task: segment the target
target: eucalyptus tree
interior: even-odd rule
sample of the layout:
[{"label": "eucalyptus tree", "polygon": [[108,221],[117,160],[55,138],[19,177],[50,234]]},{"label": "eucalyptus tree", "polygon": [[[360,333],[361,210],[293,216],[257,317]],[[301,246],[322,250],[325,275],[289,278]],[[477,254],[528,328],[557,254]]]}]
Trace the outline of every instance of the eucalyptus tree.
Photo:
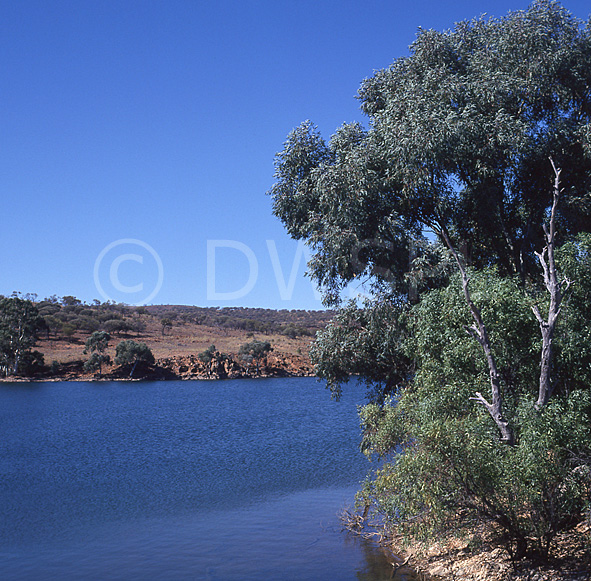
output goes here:
[{"label": "eucalyptus tree", "polygon": [[166,335],[165,334],[165,332],[168,328],[169,331],[172,330],[173,324],[172,320],[169,318],[164,317],[166,318],[161,318],[160,322],[162,326],[162,336]]},{"label": "eucalyptus tree", "polygon": [[479,19],[457,24],[453,31],[422,30],[411,47],[409,56],[397,59],[392,65],[363,81],[359,93],[362,111],[369,116],[369,130],[356,123],[344,125],[326,143],[309,120],[289,134],[284,148],[276,157],[276,183],[271,189],[274,211],[293,237],[306,240],[315,252],[310,272],[325,289],[330,300],[332,291],[359,275],[371,275],[397,283],[408,267],[412,239],[421,237],[426,228],[432,229],[446,245],[445,233],[475,268],[496,263],[503,274],[517,273],[523,278],[539,274],[535,252],[545,245],[542,225],[554,201],[550,183],[555,179],[549,157],[562,169],[561,186],[565,191],[556,217],[560,241],[588,228],[591,221],[591,28],[573,17],[555,2],[540,1],[526,11],[512,13],[501,19]]},{"label": "eucalyptus tree", "polygon": [[90,358],[85,362],[85,368],[89,371],[94,371],[98,370],[100,376],[102,373],[102,365],[110,363],[110,356],[104,352],[108,347],[111,337],[109,333],[104,331],[94,331],[87,340],[85,344],[84,354],[90,354]]},{"label": "eucalyptus tree", "polygon": [[[545,548],[568,512],[568,501],[558,507],[551,498],[537,513],[530,497],[527,511],[503,502],[520,495],[508,489],[510,463],[545,439],[531,436],[562,405],[568,418],[588,416],[588,409],[570,400],[577,377],[588,376],[579,361],[568,370],[565,361],[576,315],[569,297],[579,282],[556,259],[562,247],[585,248],[582,236],[591,230],[591,23],[578,20],[556,2],[542,0],[503,18],[480,18],[459,23],[450,31],[421,30],[408,55],[363,81],[359,93],[362,111],[369,117],[368,129],[357,123],[345,124],[326,142],[309,120],[291,132],[276,159],[276,182],[271,190],[274,211],[294,238],[305,240],[312,247],[309,274],[322,287],[326,304],[338,304],[340,291],[353,280],[365,280],[372,295],[372,308],[364,314],[350,306],[318,339],[313,350],[318,370],[337,390],[349,375],[358,371],[385,393],[397,392],[398,410],[413,409],[394,426],[385,405],[365,417],[366,449],[384,452],[373,436],[406,425],[406,433],[382,441],[406,440],[413,443],[392,473],[400,475],[407,468],[417,477],[419,463],[409,468],[425,441],[438,444],[429,449],[430,458],[444,458],[443,449],[456,449],[449,484],[470,491],[471,508],[498,520],[516,543],[516,554],[522,554],[529,531],[519,522],[519,512],[537,514],[546,527],[537,537]],[[482,444],[491,454],[489,480],[497,487],[494,495],[476,471],[487,462],[461,450],[459,434],[469,426],[477,443],[493,436],[483,426],[494,426],[501,442]],[[413,489],[420,502],[402,501],[389,512],[400,515],[414,505],[413,519],[435,504]],[[590,321],[580,321],[581,352],[588,353]],[[441,366],[443,355],[434,348],[446,336],[450,365]],[[428,341],[410,348],[426,328]],[[565,472],[561,472],[563,490],[572,491]],[[564,435],[562,422],[556,419],[556,433]],[[442,486],[439,507],[450,490]],[[508,344],[514,346],[514,357],[505,356]],[[432,319],[434,304],[445,309]],[[495,307],[494,288],[503,307]],[[512,478],[526,487],[528,478]]]},{"label": "eucalyptus tree", "polygon": [[[478,268],[495,265],[501,275],[518,275],[525,285],[540,276],[539,252],[551,253],[555,245],[588,229],[591,222],[591,30],[554,2],[540,1],[525,11],[515,12],[502,19],[481,19],[459,23],[452,32],[421,31],[407,55],[363,82],[359,94],[363,111],[371,118],[368,131],[356,123],[342,126],[326,144],[309,120],[293,131],[276,159],[276,183],[271,189],[274,211],[293,237],[306,240],[315,252],[309,264],[312,277],[324,288],[326,302],[334,303],[344,285],[356,278],[367,277],[379,288],[409,293],[407,274],[428,229],[450,250],[464,276],[466,301],[472,304],[475,329],[471,331],[487,353],[491,350],[475,304],[470,299],[465,264]],[[494,363],[488,358],[493,392],[499,391]],[[551,212],[551,241],[543,230]],[[512,439],[505,426],[498,423],[504,438]],[[500,414],[496,404],[490,415]]]},{"label": "eucalyptus tree", "polygon": [[85,346],[84,353],[91,353],[96,351],[102,353],[107,349],[111,337],[109,333],[104,331],[94,331],[91,335],[86,341]]},{"label": "eucalyptus tree", "polygon": [[4,375],[17,375],[21,370],[22,364],[37,358],[39,354],[31,352],[31,347],[35,345],[38,331],[43,328],[44,322],[37,309],[31,300],[21,297],[18,293],[14,293],[11,297],[0,297],[0,368]]},{"label": "eucalyptus tree", "polygon": [[132,378],[138,363],[142,362],[149,365],[154,364],[155,360],[153,353],[145,343],[131,340],[124,340],[119,343],[116,348],[115,364],[123,366],[131,366],[130,376],[128,377]]}]

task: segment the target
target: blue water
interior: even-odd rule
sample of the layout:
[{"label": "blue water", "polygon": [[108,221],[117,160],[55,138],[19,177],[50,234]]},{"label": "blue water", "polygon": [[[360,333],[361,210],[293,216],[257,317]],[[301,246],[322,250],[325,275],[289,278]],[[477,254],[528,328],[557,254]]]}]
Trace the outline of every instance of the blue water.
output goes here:
[{"label": "blue water", "polygon": [[312,378],[229,381],[0,384],[0,579],[5,580],[153,580],[357,580],[389,579],[391,571],[379,549],[341,532],[337,511],[352,503],[354,493],[370,467],[358,448],[360,437],[356,406],[364,402],[363,388],[353,384],[339,403],[331,400],[325,387]]}]

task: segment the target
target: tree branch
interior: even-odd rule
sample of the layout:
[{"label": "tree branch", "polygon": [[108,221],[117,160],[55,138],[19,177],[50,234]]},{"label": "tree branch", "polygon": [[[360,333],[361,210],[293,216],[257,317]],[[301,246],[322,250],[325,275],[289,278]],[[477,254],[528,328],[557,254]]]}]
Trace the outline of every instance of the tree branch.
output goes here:
[{"label": "tree branch", "polygon": [[473,326],[465,327],[467,332],[479,342],[485,354],[489,371],[489,377],[492,402],[488,402],[480,393],[476,393],[476,398],[471,398],[484,405],[499,429],[501,436],[501,440],[510,445],[514,445],[514,437],[512,429],[502,412],[502,399],[499,375],[485,324],[482,319],[480,311],[471,298],[469,287],[469,278],[460,257],[451,241],[445,225],[441,222],[438,229],[440,234],[454,258],[458,266],[461,275],[463,292],[474,322]]},{"label": "tree branch", "polygon": [[553,390],[551,379],[553,352],[552,343],[556,325],[561,310],[562,290],[567,290],[571,283],[567,278],[559,282],[558,279],[554,253],[555,249],[556,215],[561,192],[560,181],[561,169],[556,166],[552,158],[550,160],[554,173],[553,199],[549,225],[544,224],[543,227],[546,244],[542,252],[536,254],[543,270],[545,286],[550,295],[550,303],[546,320],[544,320],[537,305],[531,307],[539,323],[542,337],[542,345],[538,397],[534,407],[539,411],[547,404]]}]

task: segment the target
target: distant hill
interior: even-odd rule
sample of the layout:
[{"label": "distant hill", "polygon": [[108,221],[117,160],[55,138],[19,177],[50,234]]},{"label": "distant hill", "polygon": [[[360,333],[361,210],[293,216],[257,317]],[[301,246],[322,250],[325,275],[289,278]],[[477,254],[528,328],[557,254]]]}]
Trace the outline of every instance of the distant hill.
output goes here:
[{"label": "distant hill", "polygon": [[[89,356],[83,353],[86,340],[95,331],[107,331],[112,336],[107,353],[114,359],[115,346],[121,341],[130,338],[148,345],[161,365],[168,365],[175,373],[187,366],[182,361],[198,361],[199,354],[214,345],[219,353],[241,365],[239,350],[244,343],[257,339],[270,342],[273,348],[268,365],[275,365],[277,374],[283,368],[291,374],[310,374],[311,370],[308,354],[309,346],[317,331],[323,329],[333,316],[334,311],[279,310],[236,307],[202,307],[183,305],[158,305],[137,307],[109,302],[86,304],[73,297],[53,298],[35,302],[45,324],[35,348],[43,354],[46,367],[55,378],[65,377],[70,378],[83,377],[82,364]],[[111,366],[110,373],[116,373]]]},{"label": "distant hill", "polygon": [[290,336],[313,336],[317,330],[324,328],[333,315],[334,311],[280,310],[257,308],[235,307],[203,307],[176,305],[160,305],[145,307],[148,313],[161,318],[167,318],[175,321],[192,322],[196,324],[231,329],[283,334]]}]

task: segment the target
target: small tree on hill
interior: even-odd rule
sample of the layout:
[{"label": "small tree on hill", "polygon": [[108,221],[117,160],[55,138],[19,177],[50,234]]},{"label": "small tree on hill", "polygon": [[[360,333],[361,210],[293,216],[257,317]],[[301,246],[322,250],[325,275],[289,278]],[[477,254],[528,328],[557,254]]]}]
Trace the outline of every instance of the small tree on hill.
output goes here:
[{"label": "small tree on hill", "polygon": [[104,331],[94,331],[85,344],[84,354],[91,353],[91,357],[86,361],[84,367],[86,371],[96,371],[98,368],[99,376],[102,374],[102,365],[110,363],[110,356],[104,353],[111,338],[110,334]]},{"label": "small tree on hill", "polygon": [[171,330],[173,325],[173,323],[171,319],[166,317],[161,319],[162,331],[162,336],[164,336],[166,331],[167,330]]},{"label": "small tree on hill", "polygon": [[61,301],[64,306],[76,306],[81,304],[81,301],[75,297],[70,295],[67,295],[62,297]]},{"label": "small tree on hill", "polygon": [[61,335],[67,339],[65,340],[72,341],[73,341],[76,330],[74,326],[72,324],[63,322],[61,326],[60,331]]},{"label": "small tree on hill", "polygon": [[240,346],[239,353],[242,357],[243,360],[248,362],[253,361],[255,364],[258,371],[260,361],[270,353],[273,349],[270,342],[257,340],[256,339],[251,342],[246,343]]},{"label": "small tree on hill", "polygon": [[210,363],[215,357],[216,353],[217,353],[215,345],[212,345],[205,350],[199,353],[197,357],[198,357],[200,361],[206,364]]},{"label": "small tree on hill", "polygon": [[102,374],[102,364],[109,364],[111,360],[110,355],[103,353],[94,352],[84,364],[84,370],[88,372],[94,372],[98,370],[99,378]]},{"label": "small tree on hill", "polygon": [[155,360],[154,356],[148,346],[144,343],[139,343],[132,340],[124,340],[117,345],[116,352],[115,363],[122,366],[132,366],[129,377],[132,378],[138,363],[141,362],[150,365],[154,364]]},{"label": "small tree on hill", "polygon": [[103,329],[107,332],[112,333],[123,334],[128,332],[132,329],[128,322],[121,319],[109,319],[103,323]]}]

